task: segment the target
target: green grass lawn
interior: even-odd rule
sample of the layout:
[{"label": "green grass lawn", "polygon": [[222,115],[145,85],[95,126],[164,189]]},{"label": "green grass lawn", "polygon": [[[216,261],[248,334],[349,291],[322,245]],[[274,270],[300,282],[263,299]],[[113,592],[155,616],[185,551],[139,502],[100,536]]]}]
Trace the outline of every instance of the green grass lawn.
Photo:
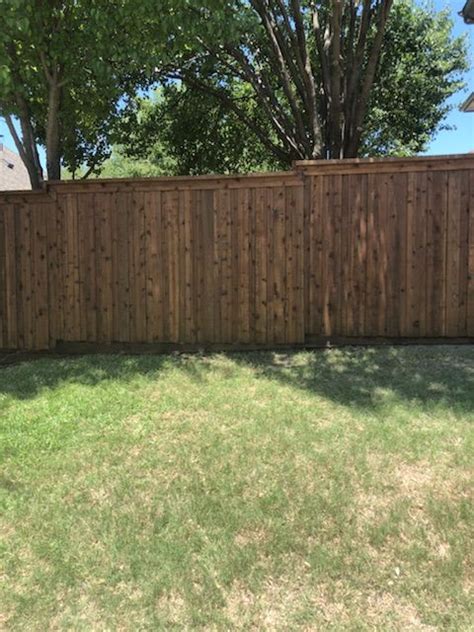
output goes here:
[{"label": "green grass lawn", "polygon": [[190,356],[89,356],[71,359],[42,359],[0,369],[2,583],[0,628],[15,630],[157,630],[190,629],[225,630],[469,630],[474,619],[472,538],[474,523],[472,485],[474,398],[474,347],[449,346]]}]

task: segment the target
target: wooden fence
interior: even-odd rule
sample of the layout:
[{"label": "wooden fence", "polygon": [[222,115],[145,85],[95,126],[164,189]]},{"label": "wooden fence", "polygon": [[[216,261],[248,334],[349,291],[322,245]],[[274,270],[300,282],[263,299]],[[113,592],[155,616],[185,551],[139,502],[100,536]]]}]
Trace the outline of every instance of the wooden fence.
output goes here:
[{"label": "wooden fence", "polygon": [[263,346],[311,343],[330,338],[466,338],[474,336],[474,155],[431,158],[297,162],[292,172],[231,177],[197,177],[50,183],[43,192],[0,193],[0,349],[52,350],[60,343],[161,343],[165,346]]}]

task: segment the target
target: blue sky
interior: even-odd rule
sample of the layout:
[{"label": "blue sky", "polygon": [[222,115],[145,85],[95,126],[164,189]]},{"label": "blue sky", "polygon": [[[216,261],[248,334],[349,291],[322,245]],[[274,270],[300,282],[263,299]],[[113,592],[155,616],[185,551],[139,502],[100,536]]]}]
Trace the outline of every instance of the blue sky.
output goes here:
[{"label": "blue sky", "polygon": [[[469,40],[470,70],[466,78],[467,86],[466,90],[453,96],[450,102],[455,106],[444,122],[454,129],[440,131],[432,141],[426,153],[428,155],[453,154],[474,151],[474,113],[459,112],[459,106],[470,92],[474,90],[474,25],[466,26],[458,14],[464,4],[464,0],[434,0],[434,6],[438,11],[446,7],[450,10],[454,24],[454,34],[459,35],[466,33]],[[4,135],[0,141],[13,149],[14,144],[3,119],[0,119],[0,135]],[[41,152],[41,159],[44,160],[44,152]]]},{"label": "blue sky", "polygon": [[469,43],[470,69],[466,77],[467,89],[453,96],[451,102],[456,106],[444,120],[447,125],[455,127],[455,129],[440,131],[432,141],[426,153],[431,155],[461,153],[469,152],[474,150],[474,113],[459,112],[459,104],[463,102],[470,92],[474,91],[474,25],[465,25],[462,19],[457,15],[464,5],[464,0],[435,0],[434,5],[438,11],[446,7],[450,9],[454,25],[453,31],[456,36],[467,32]]}]

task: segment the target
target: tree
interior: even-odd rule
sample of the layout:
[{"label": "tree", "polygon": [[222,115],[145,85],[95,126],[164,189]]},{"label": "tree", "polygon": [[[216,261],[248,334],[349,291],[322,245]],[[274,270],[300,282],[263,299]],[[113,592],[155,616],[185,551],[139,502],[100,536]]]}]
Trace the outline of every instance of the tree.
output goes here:
[{"label": "tree", "polygon": [[[421,101],[426,106],[430,97],[435,100],[426,118],[421,108],[410,107],[411,124],[407,127],[414,134],[418,126],[425,135],[430,125],[424,126],[423,121],[430,118],[432,128],[443,109],[443,101],[460,85],[458,75],[465,67],[465,48],[461,40],[451,40],[446,15],[439,18],[409,2],[397,2],[392,8],[392,0],[330,0],[323,2],[295,0],[235,0],[212,14],[196,9],[196,19],[203,15],[212,37],[199,36],[194,54],[182,57],[174,75],[192,89],[214,97],[247,126],[277,160],[287,164],[296,159],[353,157],[372,149],[379,135],[379,145],[394,146],[385,136],[390,135],[384,120],[394,119],[389,101],[394,92],[390,87],[391,71],[405,72],[406,85],[425,87],[428,83],[429,64],[434,64],[437,77],[443,79],[437,89],[433,84],[427,98]],[[250,86],[255,106],[262,114],[258,121],[248,116],[248,104],[235,98],[235,82]],[[403,78],[399,73],[396,84],[405,94]],[[402,60],[397,60],[400,47],[407,53]],[[436,37],[430,38],[429,28],[436,28]],[[436,55],[441,53],[442,63],[436,63]],[[411,27],[406,33],[403,29],[407,24]],[[213,29],[208,23],[214,19]]]},{"label": "tree", "polygon": [[[43,175],[37,149],[38,144],[45,145],[47,178],[61,179],[61,161],[74,173],[80,165],[86,165],[86,172],[91,170],[110,153],[109,140],[127,95],[134,95],[137,86],[147,81],[151,71],[142,52],[143,34],[148,32],[155,42],[160,41],[159,22],[150,7],[155,3],[128,0],[0,0],[0,10],[3,22],[0,34],[0,115],[4,116],[21,157],[27,168],[33,188],[41,186]],[[14,123],[15,117],[19,121],[21,133],[17,133]]]},{"label": "tree", "polygon": [[371,95],[361,145],[361,154],[366,155],[411,155],[425,151],[430,140],[443,125],[443,120],[453,105],[449,105],[448,99],[463,87],[462,74],[468,68],[466,46],[463,38],[452,38],[452,22],[447,11],[436,12],[408,2],[398,2],[394,6],[387,29],[379,70]]},{"label": "tree", "polygon": [[[160,87],[150,98],[138,99],[136,115],[131,120],[124,118],[123,145],[117,152],[115,158],[122,170],[128,166],[133,169],[133,161],[126,161],[126,157],[138,160],[142,170],[152,171],[155,166],[154,174],[185,175],[258,171],[277,169],[287,166],[273,157],[255,134],[223,103],[210,94],[190,89],[185,86],[173,83]],[[251,95],[251,88],[246,84],[236,82],[232,97],[241,102],[251,120],[258,121],[262,128],[266,123]],[[271,136],[272,132],[269,125],[266,133]],[[112,166],[108,160],[107,170]]]},{"label": "tree", "polygon": [[[265,144],[253,130],[258,126],[266,139],[277,145],[278,139],[267,116],[249,82],[218,74],[219,68],[209,55],[199,65],[199,82],[210,90],[171,83],[158,90],[153,97],[137,100],[138,107],[122,134],[124,148],[116,156],[122,175],[127,175],[127,167],[136,171],[138,159],[141,169],[151,174],[190,174],[216,172],[240,172],[288,168],[291,164],[291,154],[282,159]],[[461,75],[466,66],[465,42],[451,36],[452,24],[446,12],[436,12],[405,2],[397,2],[393,7],[385,35],[383,51],[370,96],[358,154],[365,156],[390,155],[411,155],[423,151],[430,139],[440,127],[449,107],[446,100],[462,86]],[[245,114],[244,118],[238,116],[234,107],[229,107],[229,99]],[[222,90],[225,100],[215,95]],[[134,159],[127,161],[124,155]]]}]

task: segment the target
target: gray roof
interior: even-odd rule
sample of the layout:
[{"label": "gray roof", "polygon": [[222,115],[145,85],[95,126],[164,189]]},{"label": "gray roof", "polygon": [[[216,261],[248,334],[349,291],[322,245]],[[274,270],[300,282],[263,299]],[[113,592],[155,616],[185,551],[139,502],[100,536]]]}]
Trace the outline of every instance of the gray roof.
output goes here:
[{"label": "gray roof", "polygon": [[465,112],[474,112],[474,93],[473,91],[460,107],[461,110]]},{"label": "gray roof", "polygon": [[18,154],[5,147],[4,145],[0,143],[0,191],[11,190],[20,190],[31,189],[31,186],[27,170]]},{"label": "gray roof", "polygon": [[463,18],[466,24],[474,24],[474,0],[467,0],[460,14]]}]

